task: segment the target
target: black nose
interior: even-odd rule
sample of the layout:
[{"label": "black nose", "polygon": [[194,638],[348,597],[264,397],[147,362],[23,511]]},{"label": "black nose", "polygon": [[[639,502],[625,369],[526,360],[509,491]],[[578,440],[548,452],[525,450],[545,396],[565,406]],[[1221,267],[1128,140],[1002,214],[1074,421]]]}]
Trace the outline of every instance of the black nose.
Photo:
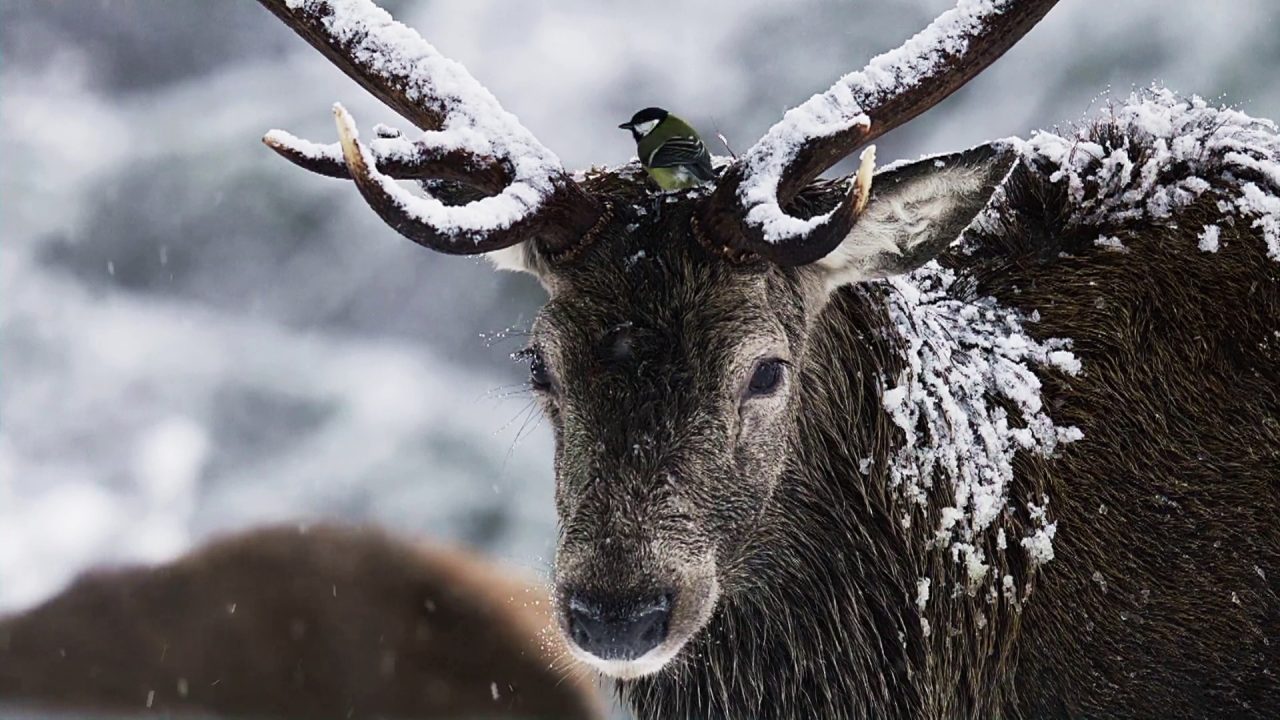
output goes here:
[{"label": "black nose", "polygon": [[635,602],[598,601],[581,594],[572,594],[569,599],[566,614],[569,634],[574,643],[586,652],[606,660],[630,660],[638,658],[661,643],[667,636],[671,607],[671,594],[665,594]]}]

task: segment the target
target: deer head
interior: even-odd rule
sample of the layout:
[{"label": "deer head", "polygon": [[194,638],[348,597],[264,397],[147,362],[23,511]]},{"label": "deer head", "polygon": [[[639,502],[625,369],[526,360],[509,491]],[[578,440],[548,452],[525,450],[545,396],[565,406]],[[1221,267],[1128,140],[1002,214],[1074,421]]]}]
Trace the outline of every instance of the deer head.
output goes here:
[{"label": "deer head", "polygon": [[[561,625],[579,657],[614,677],[635,677],[660,670],[712,618],[720,601],[750,586],[744,559],[766,551],[771,496],[795,459],[807,397],[831,391],[809,370],[837,339],[822,335],[818,321],[837,287],[906,272],[930,260],[964,231],[1012,167],[1013,152],[991,145],[872,172],[874,154],[864,151],[862,167],[854,177],[820,181],[817,176],[867,143],[939,102],[1004,53],[1054,5],[1054,0],[963,1],[914,38],[791,111],[739,159],[724,165],[716,186],[655,197],[636,166],[574,177],[468,74],[366,0],[260,0],[263,4],[352,77],[425,132],[416,141],[386,129],[370,141],[360,139],[350,115],[336,107],[339,143],[321,147],[275,130],[264,139],[274,150],[310,171],[352,180],[370,205],[393,229],[429,249],[452,254],[488,254],[500,267],[533,273],[550,293],[523,354],[556,439],[557,506],[561,525],[555,580]],[[413,194],[394,180],[421,180],[427,195]]]}]

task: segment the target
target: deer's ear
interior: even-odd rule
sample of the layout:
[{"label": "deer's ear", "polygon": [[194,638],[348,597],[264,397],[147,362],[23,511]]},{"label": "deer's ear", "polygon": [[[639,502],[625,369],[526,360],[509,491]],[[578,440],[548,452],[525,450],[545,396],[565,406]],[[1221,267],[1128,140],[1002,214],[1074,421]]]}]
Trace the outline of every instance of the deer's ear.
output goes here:
[{"label": "deer's ear", "polygon": [[870,200],[849,235],[834,251],[814,264],[824,275],[829,288],[908,272],[927,262],[956,240],[985,206],[1011,169],[1016,159],[1016,150],[1004,145],[987,144],[954,154],[937,156],[890,167],[876,174],[871,185]]},{"label": "deer's ear", "polygon": [[508,247],[486,253],[485,257],[497,271],[527,272],[539,276],[538,268],[540,264],[535,251],[528,240]]},{"label": "deer's ear", "polygon": [[549,294],[554,292],[554,274],[551,266],[539,249],[535,240],[527,240],[508,247],[486,253],[484,257],[495,270],[522,273],[533,276]]}]

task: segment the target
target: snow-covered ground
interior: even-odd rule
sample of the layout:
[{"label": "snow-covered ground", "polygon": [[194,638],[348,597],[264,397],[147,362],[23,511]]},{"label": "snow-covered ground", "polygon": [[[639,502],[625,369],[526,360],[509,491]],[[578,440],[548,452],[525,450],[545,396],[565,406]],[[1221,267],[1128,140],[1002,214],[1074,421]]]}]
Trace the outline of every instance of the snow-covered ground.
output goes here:
[{"label": "snow-covered ground", "polygon": [[[335,140],[329,106],[339,99],[368,127],[379,121],[405,126],[253,3],[173,3],[151,0],[48,3],[0,0],[0,136],[0,556],[0,612],[38,602],[93,563],[168,559],[213,533],[275,520],[369,519],[412,533],[464,542],[531,567],[546,567],[554,535],[550,440],[519,387],[522,371],[509,360],[542,295],[532,279],[494,273],[476,260],[432,256],[386,229],[347,183],[312,176],[277,158],[258,142],[264,130],[281,126],[317,141]],[[665,0],[624,4],[574,2],[387,3],[443,52],[459,60],[571,168],[625,161],[635,146],[615,125],[641,106],[664,105],[744,150],[787,109],[927,24],[950,0],[678,3]],[[1280,118],[1280,8],[1271,0],[1234,0],[1228,9],[1188,0],[1157,3],[1065,2],[1002,61],[942,107],[879,143],[881,161],[962,147],[1082,118],[1110,86],[1119,97],[1151,82],[1239,105],[1254,116]]]}]

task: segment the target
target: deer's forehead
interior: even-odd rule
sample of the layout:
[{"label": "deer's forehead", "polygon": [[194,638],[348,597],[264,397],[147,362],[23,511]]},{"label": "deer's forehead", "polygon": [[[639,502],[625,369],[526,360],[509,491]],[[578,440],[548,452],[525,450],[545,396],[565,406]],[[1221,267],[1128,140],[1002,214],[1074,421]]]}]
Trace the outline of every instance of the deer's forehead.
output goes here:
[{"label": "deer's forehead", "polygon": [[745,337],[781,333],[781,324],[775,309],[779,300],[771,296],[770,282],[764,275],[730,277],[713,272],[677,278],[628,279],[614,275],[611,282],[560,293],[545,306],[534,326],[535,336],[563,352],[618,359],[664,355],[692,346],[708,349],[733,347]]},{"label": "deer's forehead", "polygon": [[557,294],[542,310],[534,329],[535,339],[562,364],[600,368],[610,366],[647,365],[651,370],[670,365],[731,366],[737,357],[756,347],[779,347],[793,340],[801,314],[800,297],[792,284],[772,273],[747,273],[739,269],[693,268],[677,277],[622,277],[615,273],[611,279]]}]

